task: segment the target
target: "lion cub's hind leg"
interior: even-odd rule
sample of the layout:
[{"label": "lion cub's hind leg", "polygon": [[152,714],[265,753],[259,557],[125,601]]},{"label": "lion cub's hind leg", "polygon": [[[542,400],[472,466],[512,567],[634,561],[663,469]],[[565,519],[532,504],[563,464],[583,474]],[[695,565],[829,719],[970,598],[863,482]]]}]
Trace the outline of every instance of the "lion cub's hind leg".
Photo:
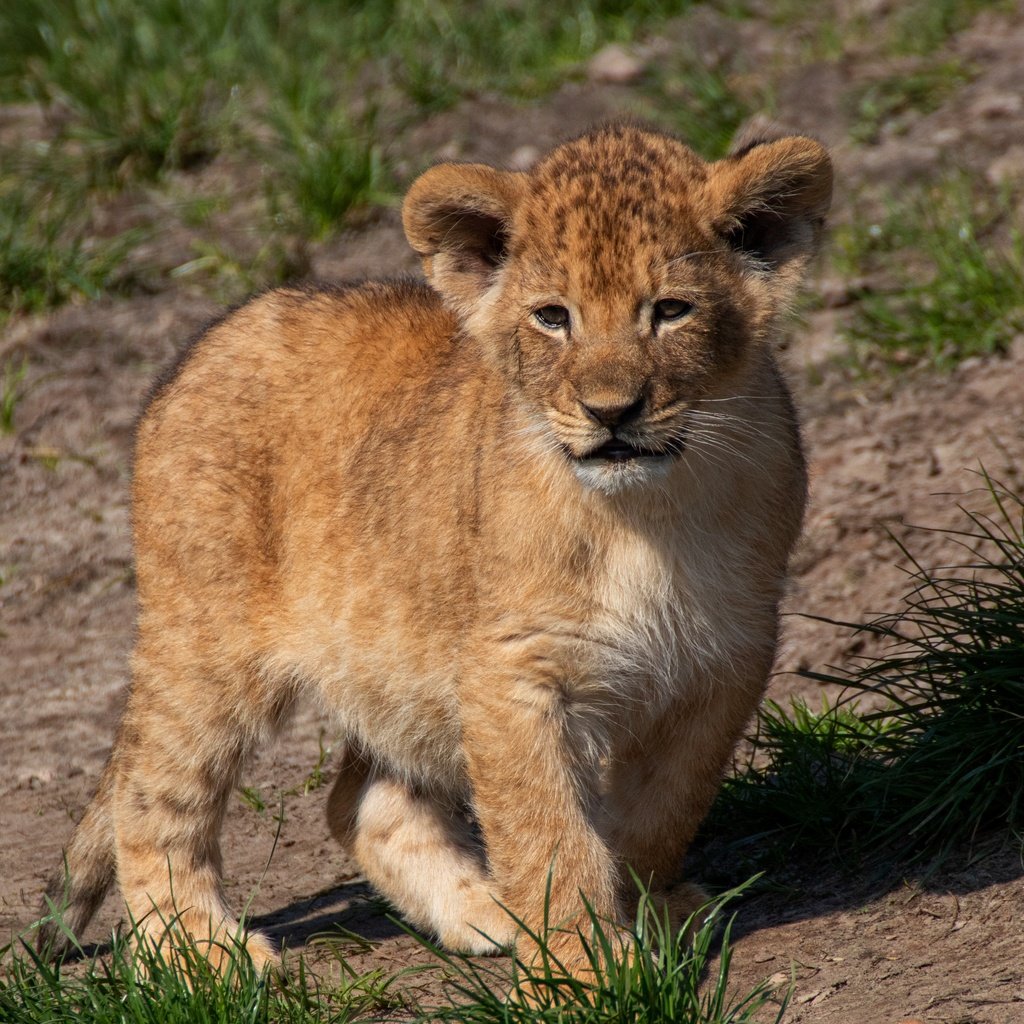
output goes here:
[{"label": "lion cub's hind leg", "polygon": [[413,926],[433,933],[447,949],[473,954],[491,953],[514,943],[515,922],[496,902],[483,851],[464,816],[457,810],[372,767],[356,751],[347,752],[328,801],[328,820],[332,832],[353,856],[372,885],[393,904]]},{"label": "lion cub's hind leg", "polygon": [[[199,658],[151,659],[143,642],[136,654],[135,679],[115,750],[116,775],[113,787],[113,817],[118,879],[131,917],[165,958],[176,958],[175,948],[184,940],[220,970],[241,936],[240,923],[223,901],[220,834],[228,797],[236,785],[244,760],[257,742],[275,731],[292,701],[261,686],[245,669],[213,668]],[[255,932],[244,937],[245,947],[257,968],[279,962],[270,940]]]}]

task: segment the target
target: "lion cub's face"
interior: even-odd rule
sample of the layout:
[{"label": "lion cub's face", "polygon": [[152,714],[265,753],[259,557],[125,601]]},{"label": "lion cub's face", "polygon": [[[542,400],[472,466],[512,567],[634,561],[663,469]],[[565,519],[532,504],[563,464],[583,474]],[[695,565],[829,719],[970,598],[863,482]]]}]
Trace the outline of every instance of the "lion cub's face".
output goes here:
[{"label": "lion cub's face", "polygon": [[831,166],[823,148],[809,139],[791,138],[749,146],[736,155],[709,165],[674,138],[618,125],[558,147],[530,173],[504,173],[482,165],[440,165],[425,173],[411,188],[403,212],[408,240],[423,258],[427,275],[471,333],[487,346],[531,414],[546,442],[560,451],[587,485],[611,492],[660,477],[686,449],[688,415],[701,403],[734,394],[755,349],[764,341],[814,249],[831,194]]}]

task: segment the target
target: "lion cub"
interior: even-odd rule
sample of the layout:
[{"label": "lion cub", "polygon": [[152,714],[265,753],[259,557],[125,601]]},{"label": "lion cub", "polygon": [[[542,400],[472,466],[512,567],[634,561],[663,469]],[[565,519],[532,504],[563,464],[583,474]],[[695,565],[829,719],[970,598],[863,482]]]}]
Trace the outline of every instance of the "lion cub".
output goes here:
[{"label": "lion cub", "polygon": [[[770,351],[777,324],[817,243],[831,193],[831,164],[821,145],[800,136],[753,143],[711,164],[670,136],[617,124],[559,146],[526,174],[452,162],[433,167],[413,184],[402,209],[406,236],[423,261],[427,284],[406,280],[267,292],[212,326],[157,388],[139,427],[133,495],[139,614],[131,693],[109,762],[50,893],[66,897],[69,927],[82,930],[116,875],[129,910],[159,942],[168,926],[210,944],[238,926],[222,899],[219,836],[226,802],[248,754],[276,730],[297,700],[313,698],[335,717],[348,742],[328,804],[329,825],[374,885],[412,922],[454,949],[479,952],[518,941],[509,912],[539,926],[551,871],[550,922],[577,923],[583,893],[600,916],[627,920],[634,872],[683,915],[701,900],[679,877],[684,852],[717,791],[723,767],[761,697],[776,649],[778,601],[805,505],[805,470],[793,408]],[[555,950],[579,967],[578,939],[570,927],[555,939]],[[275,956],[268,940],[252,933],[247,947],[258,964]]]}]

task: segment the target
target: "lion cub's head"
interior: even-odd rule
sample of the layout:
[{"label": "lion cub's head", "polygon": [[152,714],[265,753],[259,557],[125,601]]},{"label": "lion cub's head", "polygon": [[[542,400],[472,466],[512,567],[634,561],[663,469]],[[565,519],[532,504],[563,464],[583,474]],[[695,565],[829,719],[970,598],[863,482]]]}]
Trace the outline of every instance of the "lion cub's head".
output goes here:
[{"label": "lion cub's head", "polygon": [[755,365],[779,313],[792,298],[806,263],[815,250],[831,194],[831,164],[823,147],[808,138],[794,137],[750,144],[725,159],[708,164],[675,138],[631,126],[607,127],[556,148],[529,173],[503,172],[480,164],[442,164],[427,171],[413,184],[403,207],[404,228],[431,281],[468,332],[483,343],[537,423],[561,449],[586,484],[610,491],[660,475],[686,445],[687,411],[700,401],[735,393]]}]

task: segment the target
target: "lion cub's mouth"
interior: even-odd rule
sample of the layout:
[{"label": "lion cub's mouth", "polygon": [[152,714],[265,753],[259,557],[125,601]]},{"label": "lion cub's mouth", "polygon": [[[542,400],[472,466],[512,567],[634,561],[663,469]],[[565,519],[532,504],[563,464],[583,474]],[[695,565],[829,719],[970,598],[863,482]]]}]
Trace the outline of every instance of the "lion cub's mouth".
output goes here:
[{"label": "lion cub's mouth", "polygon": [[666,458],[678,452],[674,450],[660,450],[631,444],[620,439],[614,438],[581,456],[574,456],[581,462],[597,460],[604,460],[614,462],[625,462],[641,458]]}]

